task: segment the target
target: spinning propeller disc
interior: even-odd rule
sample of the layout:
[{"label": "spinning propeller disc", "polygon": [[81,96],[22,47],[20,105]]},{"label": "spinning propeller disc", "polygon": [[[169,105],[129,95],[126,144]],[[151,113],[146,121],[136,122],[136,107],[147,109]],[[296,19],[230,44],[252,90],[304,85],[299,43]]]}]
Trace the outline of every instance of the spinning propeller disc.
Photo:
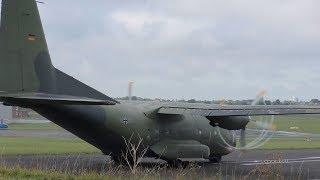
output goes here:
[{"label": "spinning propeller disc", "polygon": [[[275,132],[276,128],[275,124],[274,123],[275,117],[273,116],[249,116],[250,121],[246,128],[246,129],[235,131],[233,131],[233,135],[234,139],[237,138],[240,143],[240,146],[234,146],[228,143],[227,141],[222,135],[220,131],[220,128],[217,128],[217,130],[218,134],[221,139],[228,147],[228,148],[236,150],[245,150],[254,149],[258,148],[262,146],[272,138]],[[257,96],[255,100],[252,103],[252,105],[259,105],[263,106],[266,105],[265,100],[266,91],[261,91]],[[246,142],[249,141],[249,143]],[[250,133],[247,132],[249,131]]]}]

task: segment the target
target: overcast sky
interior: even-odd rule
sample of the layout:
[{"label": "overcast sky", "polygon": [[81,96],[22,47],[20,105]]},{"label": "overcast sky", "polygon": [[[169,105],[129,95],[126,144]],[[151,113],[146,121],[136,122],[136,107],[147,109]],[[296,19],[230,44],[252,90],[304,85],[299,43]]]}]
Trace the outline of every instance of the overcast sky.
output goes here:
[{"label": "overcast sky", "polygon": [[188,99],[237,99],[252,98],[261,90],[267,90],[269,98],[276,98],[285,99],[294,96],[304,100],[320,96],[320,0],[314,0],[211,0],[61,0],[45,0],[46,4],[39,4],[41,14],[53,62],[56,67],[110,96],[115,97],[126,96],[128,81],[134,81],[134,95],[153,98]]}]

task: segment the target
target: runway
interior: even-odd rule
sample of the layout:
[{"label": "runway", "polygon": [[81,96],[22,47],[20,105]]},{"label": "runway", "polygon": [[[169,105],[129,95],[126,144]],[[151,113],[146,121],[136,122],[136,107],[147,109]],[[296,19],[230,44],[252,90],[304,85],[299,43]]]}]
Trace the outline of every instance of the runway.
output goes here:
[{"label": "runway", "polygon": [[0,137],[41,137],[56,138],[69,139],[73,138],[77,138],[76,136],[67,131],[62,129],[57,129],[59,130],[0,130]]},{"label": "runway", "polygon": [[[272,172],[280,175],[289,179],[312,179],[320,178],[320,150],[315,149],[311,150],[303,149],[305,150],[261,150],[239,151],[223,157],[222,162],[218,164],[211,164],[207,162],[198,163],[199,168],[196,169],[197,173],[203,176],[213,176],[217,174],[220,174],[227,179],[229,178],[240,177],[242,178],[247,176],[252,177],[260,176]],[[41,155],[25,156],[0,156],[0,164],[8,166],[18,166],[33,169],[34,167],[45,170],[55,170],[63,172],[80,172],[84,170],[92,171],[102,173],[107,173],[107,169],[115,166],[109,157],[100,154],[90,155],[79,154],[81,155],[59,155],[45,156]],[[7,137],[46,137],[68,139],[77,137],[62,129],[58,129],[56,130],[4,130],[0,131],[0,136]],[[165,164],[164,160],[148,159],[144,159],[142,166],[144,168],[150,168]],[[294,138],[301,134],[291,133]],[[280,138],[283,134],[279,134],[274,138]]]},{"label": "runway", "polygon": [[[206,176],[214,175],[220,173],[224,178],[241,177],[255,177],[263,175],[265,173],[276,173],[288,179],[315,179],[320,178],[320,150],[281,150],[283,151],[255,150],[257,151],[237,152],[224,157],[221,163],[217,164],[211,164],[206,162],[198,163],[199,168],[196,169],[199,175]],[[26,168],[39,168],[45,170],[55,170],[63,172],[75,172],[85,170],[93,171],[101,173],[105,173],[108,168],[115,166],[108,156],[97,154],[95,155],[75,155],[53,156],[7,156],[1,157],[1,164],[8,166],[18,166]],[[144,168],[150,168],[159,165],[164,164],[164,161],[153,159],[144,159],[142,166]]]}]

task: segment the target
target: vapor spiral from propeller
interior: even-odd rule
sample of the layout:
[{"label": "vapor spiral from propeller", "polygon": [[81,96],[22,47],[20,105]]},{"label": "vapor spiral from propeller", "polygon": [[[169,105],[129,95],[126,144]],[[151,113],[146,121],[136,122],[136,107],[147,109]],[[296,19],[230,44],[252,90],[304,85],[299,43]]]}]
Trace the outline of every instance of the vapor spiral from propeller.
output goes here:
[{"label": "vapor spiral from propeller", "polygon": [[[219,126],[217,129],[217,133],[222,141],[229,149],[238,150],[247,150],[254,149],[258,148],[262,146],[266,143],[273,137],[275,133],[276,127],[274,123],[275,119],[276,118],[272,115],[273,116],[251,116],[247,117],[250,119],[249,125],[253,126],[251,130],[260,133],[253,140],[248,143],[246,143],[246,138],[247,128],[242,130],[235,131],[231,132],[233,133],[233,136],[234,140],[237,136],[237,132],[239,134],[240,132],[239,138],[240,146],[236,146],[232,145],[229,143],[227,141],[222,135]],[[256,99],[252,102],[252,105],[259,105],[264,106],[266,105],[265,101],[266,91],[262,91],[257,95]]]}]

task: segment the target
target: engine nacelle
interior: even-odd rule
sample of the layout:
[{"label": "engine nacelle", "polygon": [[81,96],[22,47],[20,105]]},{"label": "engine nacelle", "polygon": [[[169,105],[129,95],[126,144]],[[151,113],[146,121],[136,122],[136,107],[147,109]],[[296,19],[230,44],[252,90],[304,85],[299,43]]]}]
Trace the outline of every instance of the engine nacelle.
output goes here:
[{"label": "engine nacelle", "polygon": [[216,126],[229,130],[238,130],[245,129],[247,125],[250,121],[249,117],[245,116],[227,116],[223,117],[207,117],[210,121],[210,125],[214,126],[215,128]]}]

